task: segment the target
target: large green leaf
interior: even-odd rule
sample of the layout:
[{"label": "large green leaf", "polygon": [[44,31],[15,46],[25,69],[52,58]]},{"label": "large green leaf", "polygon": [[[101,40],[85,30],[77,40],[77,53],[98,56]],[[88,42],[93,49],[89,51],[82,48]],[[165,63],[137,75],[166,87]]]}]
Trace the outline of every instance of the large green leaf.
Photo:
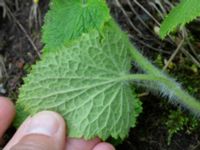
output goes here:
[{"label": "large green leaf", "polygon": [[[141,110],[141,105],[135,94],[129,84],[129,80],[136,81],[134,85],[140,85],[156,91],[160,91],[164,96],[168,96],[173,103],[178,102],[195,113],[200,112],[200,103],[183,91],[180,86],[157,69],[142,56],[137,50],[133,48],[126,35],[115,24],[108,13],[108,10],[103,0],[53,0],[53,5],[51,10],[46,17],[46,24],[44,28],[44,34],[43,39],[46,44],[44,53],[41,60],[34,65],[32,71],[25,79],[25,84],[21,87],[18,101],[16,106],[17,110],[16,124],[20,125],[28,115],[33,115],[38,112],[44,110],[51,110],[60,113],[64,118],[68,125],[70,137],[79,137],[89,139],[97,136],[104,140],[110,136],[123,139],[127,135],[130,128],[135,126],[136,119]],[[131,57],[146,74],[129,74]]]},{"label": "large green leaf", "polygon": [[[19,112],[23,110],[24,114],[31,115],[42,110],[52,110],[61,113],[68,124],[70,137],[84,137],[86,140],[98,136],[104,140],[111,136],[115,138],[123,138],[127,135],[130,128],[135,126],[136,118],[141,110],[141,106],[133,91],[130,87],[129,82],[124,79],[129,73],[131,60],[129,51],[130,45],[126,35],[121,32],[116,34],[115,26],[107,24],[103,32],[93,31],[88,34],[83,34],[80,39],[72,43],[68,47],[64,47],[53,53],[45,53],[41,61],[40,61],[34,66],[32,71],[25,80],[25,83],[20,90],[20,94],[17,103],[17,107]],[[21,123],[25,118],[18,112],[17,122]]]},{"label": "large green leaf", "polygon": [[172,31],[179,25],[184,25],[189,22],[196,18],[196,17],[200,16],[200,1],[198,0],[182,0],[180,4],[172,10],[166,18],[161,25],[160,31],[160,35],[162,39],[163,38]]},{"label": "large green leaf", "polygon": [[43,37],[42,37],[44,44],[45,42],[45,47],[44,52],[54,50],[61,46],[65,43],[78,37],[83,33],[86,33],[92,29],[96,29],[98,30],[103,26],[104,22],[110,19],[109,11],[104,0],[52,0],[51,6],[51,10],[49,11],[48,12],[45,19],[45,23],[43,29]]}]

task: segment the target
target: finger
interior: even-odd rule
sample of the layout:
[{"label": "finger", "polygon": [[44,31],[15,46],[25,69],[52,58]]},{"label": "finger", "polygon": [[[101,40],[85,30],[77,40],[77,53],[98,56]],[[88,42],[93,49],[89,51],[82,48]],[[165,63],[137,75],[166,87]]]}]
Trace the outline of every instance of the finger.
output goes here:
[{"label": "finger", "polygon": [[93,150],[115,150],[115,148],[110,144],[105,142],[101,142],[103,143],[100,143],[95,146]]},{"label": "finger", "polygon": [[67,150],[92,150],[95,146],[96,145],[101,142],[100,141],[98,138],[96,138],[92,140],[87,141],[82,139],[69,138],[68,140],[67,138],[66,149]]},{"label": "finger", "polygon": [[15,109],[13,104],[8,98],[0,97],[0,138],[2,137],[4,133],[8,128],[12,121],[15,115]]},{"label": "finger", "polygon": [[29,118],[25,121],[11,140],[4,149],[5,150],[15,149],[26,150],[36,150],[34,149],[41,150],[47,149],[50,150],[59,150],[64,149],[66,140],[65,137],[66,133],[65,129],[66,129],[64,120],[63,119],[59,114],[52,112],[48,111],[44,111],[37,114],[31,118]]}]

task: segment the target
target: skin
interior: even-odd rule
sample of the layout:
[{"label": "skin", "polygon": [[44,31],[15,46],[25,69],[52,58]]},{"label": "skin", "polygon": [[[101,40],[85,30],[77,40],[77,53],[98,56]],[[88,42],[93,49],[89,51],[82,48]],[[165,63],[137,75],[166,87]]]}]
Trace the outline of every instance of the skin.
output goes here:
[{"label": "skin", "polygon": [[[69,138],[65,136],[66,130],[66,125],[62,117],[58,114],[54,112],[48,111],[39,112],[39,113],[32,117],[27,118],[24,122],[20,127],[12,138],[4,148],[4,150],[36,150],[34,149],[41,150],[96,150],[115,150],[111,144],[105,142],[101,142],[101,140],[97,138],[89,141],[86,141],[82,139],[77,139]],[[2,137],[14,118],[15,114],[15,108],[13,104],[9,99],[4,97],[0,97],[0,139]]]}]

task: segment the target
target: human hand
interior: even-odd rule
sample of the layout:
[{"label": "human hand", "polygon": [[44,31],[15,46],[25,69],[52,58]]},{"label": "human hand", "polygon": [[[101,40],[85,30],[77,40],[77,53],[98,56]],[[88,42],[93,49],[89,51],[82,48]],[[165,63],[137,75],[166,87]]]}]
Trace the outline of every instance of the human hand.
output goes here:
[{"label": "human hand", "polygon": [[[66,126],[64,121],[62,117],[57,113],[48,111],[44,111],[39,113],[32,117],[27,118],[17,131],[15,134],[5,147],[4,150],[114,150],[114,147],[110,144],[105,142],[101,142],[98,138],[88,141],[81,139],[74,139],[66,137]],[[15,108],[11,101],[4,97],[0,97],[0,139],[4,133],[11,123],[15,115]]]}]

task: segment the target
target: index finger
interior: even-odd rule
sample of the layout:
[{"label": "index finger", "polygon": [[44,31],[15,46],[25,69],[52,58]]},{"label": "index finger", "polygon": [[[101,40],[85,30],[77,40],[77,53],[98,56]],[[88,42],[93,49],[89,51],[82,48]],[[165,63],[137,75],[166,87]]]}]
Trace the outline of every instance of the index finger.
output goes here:
[{"label": "index finger", "polygon": [[15,113],[15,108],[13,103],[9,99],[4,97],[0,97],[0,138],[1,138],[10,125],[13,119],[14,119]]}]

